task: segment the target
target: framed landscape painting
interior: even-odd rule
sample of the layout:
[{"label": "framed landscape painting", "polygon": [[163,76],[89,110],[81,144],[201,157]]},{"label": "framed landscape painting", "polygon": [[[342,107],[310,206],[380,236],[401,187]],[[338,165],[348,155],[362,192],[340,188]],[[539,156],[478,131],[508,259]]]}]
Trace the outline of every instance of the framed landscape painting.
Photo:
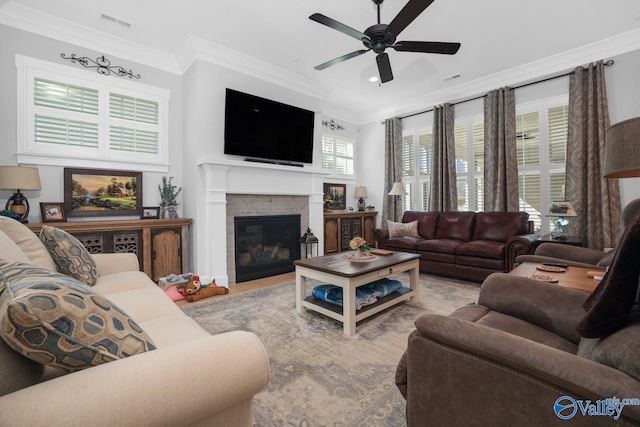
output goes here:
[{"label": "framed landscape painting", "polygon": [[346,184],[340,184],[324,183],[323,189],[324,195],[324,200],[328,208],[332,210],[346,210]]},{"label": "framed landscape painting", "polygon": [[64,168],[64,206],[67,217],[85,217],[133,215],[139,217],[142,209],[142,172]]}]

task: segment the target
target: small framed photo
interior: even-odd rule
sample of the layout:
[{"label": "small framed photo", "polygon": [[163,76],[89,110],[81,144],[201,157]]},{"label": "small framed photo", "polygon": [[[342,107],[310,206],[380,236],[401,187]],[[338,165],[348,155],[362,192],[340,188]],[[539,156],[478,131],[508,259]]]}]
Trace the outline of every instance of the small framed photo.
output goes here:
[{"label": "small framed photo", "polygon": [[143,207],[142,210],[141,215],[141,219],[158,219],[160,215],[160,207]]},{"label": "small framed photo", "polygon": [[60,202],[59,203],[47,202],[40,202],[41,217],[42,223],[51,222],[65,222],[66,218],[64,208],[64,203]]}]

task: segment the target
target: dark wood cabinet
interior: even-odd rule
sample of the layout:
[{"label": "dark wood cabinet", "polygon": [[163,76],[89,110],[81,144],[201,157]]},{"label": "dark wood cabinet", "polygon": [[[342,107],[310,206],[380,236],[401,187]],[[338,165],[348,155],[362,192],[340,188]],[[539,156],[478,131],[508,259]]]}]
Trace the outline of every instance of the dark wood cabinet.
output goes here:
[{"label": "dark wood cabinet", "polygon": [[180,273],[188,271],[188,249],[182,250],[188,247],[188,228],[192,221],[190,218],[175,219],[119,220],[97,221],[84,221],[43,223],[31,223],[27,225],[34,233],[38,234],[43,225],[49,225],[66,231],[73,235],[92,253],[135,253],[138,258],[141,270],[155,281],[171,273]]},{"label": "dark wood cabinet", "polygon": [[324,253],[326,254],[348,250],[350,250],[349,243],[352,238],[358,236],[363,237],[371,247],[374,242],[374,231],[376,223],[377,212],[357,212],[335,213],[324,213]]}]

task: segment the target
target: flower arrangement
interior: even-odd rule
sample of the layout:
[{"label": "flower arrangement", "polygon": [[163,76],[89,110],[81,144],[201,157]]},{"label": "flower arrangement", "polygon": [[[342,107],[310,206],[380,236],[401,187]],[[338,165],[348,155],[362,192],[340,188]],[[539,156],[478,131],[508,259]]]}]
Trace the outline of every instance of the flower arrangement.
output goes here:
[{"label": "flower arrangement", "polygon": [[360,251],[364,253],[365,252],[370,251],[370,247],[367,243],[366,240],[361,237],[357,236],[350,240],[349,245],[350,248],[355,251],[359,249]]}]

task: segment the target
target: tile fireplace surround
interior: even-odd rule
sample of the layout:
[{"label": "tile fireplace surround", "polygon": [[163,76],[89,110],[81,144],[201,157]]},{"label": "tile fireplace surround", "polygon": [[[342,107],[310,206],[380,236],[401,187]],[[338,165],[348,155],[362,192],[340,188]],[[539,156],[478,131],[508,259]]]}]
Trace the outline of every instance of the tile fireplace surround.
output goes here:
[{"label": "tile fireplace surround", "polygon": [[[205,211],[202,216],[200,211],[196,219],[198,236],[211,236],[204,239],[195,239],[195,267],[197,271],[212,275],[220,286],[234,282],[235,276],[233,264],[233,242],[234,232],[233,227],[233,216],[242,215],[285,214],[301,214],[301,236],[309,225],[319,240],[319,251],[323,246],[323,204],[322,195],[325,172],[307,167],[284,166],[249,162],[220,160],[203,160],[198,163],[204,174]],[[225,239],[212,237],[226,235]]]}]

